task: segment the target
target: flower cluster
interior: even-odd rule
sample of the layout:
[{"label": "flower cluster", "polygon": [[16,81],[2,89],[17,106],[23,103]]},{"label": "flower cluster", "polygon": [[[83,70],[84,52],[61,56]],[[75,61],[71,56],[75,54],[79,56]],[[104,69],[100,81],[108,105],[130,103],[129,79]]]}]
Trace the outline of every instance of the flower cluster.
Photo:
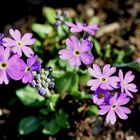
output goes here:
[{"label": "flower cluster", "polygon": [[[11,38],[6,37],[2,34],[0,34],[0,84],[9,84],[10,79],[17,80],[22,80],[23,83],[30,83],[31,86],[37,88],[38,92],[41,96],[51,96],[50,89],[55,87],[54,80],[52,74],[52,68],[50,67],[43,69],[37,55],[36,56],[31,48],[31,46],[35,43],[35,39],[33,38],[31,33],[26,33],[22,36],[20,31],[16,29],[17,30],[10,29],[9,31]],[[111,67],[109,63],[105,65],[102,70],[97,64],[93,64],[93,68],[89,67],[88,70],[89,74],[94,78],[87,82],[87,87],[88,85],[93,93],[92,98],[93,102],[99,106],[99,114],[102,115],[108,114],[106,116],[106,122],[113,124],[116,122],[117,116],[122,119],[126,120],[131,112],[129,108],[124,106],[130,101],[130,98],[133,98],[133,93],[137,92],[137,88],[133,81],[135,77],[130,70],[124,75],[121,69],[116,76],[116,67]],[[89,38],[94,35],[99,29],[98,25],[94,24],[88,24],[76,22],[76,24],[69,22],[65,22],[66,13],[62,14],[61,10],[57,12],[56,18],[57,22],[56,24],[60,24],[65,23],[65,25],[69,27],[71,32],[75,34],[69,37],[66,41],[67,48],[64,48],[58,51],[59,55],[62,60],[68,60],[69,64],[74,67],[79,67],[83,64],[88,65],[93,63],[94,58],[91,52],[93,46]]]},{"label": "flower cluster", "polygon": [[118,76],[114,76],[112,75],[116,72],[116,68],[114,67],[110,67],[110,65],[108,64],[104,66],[102,72],[100,68],[97,64],[93,64],[93,68],[88,68],[88,71],[90,75],[94,77],[94,79],[89,80],[87,84],[93,92],[93,94],[92,98],[94,103],[98,105],[100,109],[99,112],[100,115],[105,115],[107,112],[106,121],[108,123],[114,124],[116,121],[116,114],[117,114],[119,118],[124,119],[124,120],[128,118],[127,114],[131,113],[130,109],[124,106],[123,105],[127,104],[129,101],[133,96],[131,92],[137,92],[137,88],[135,84],[131,82],[133,81],[135,77],[132,73],[131,71],[127,72],[124,77],[123,74],[122,70],[119,70],[119,72]]},{"label": "flower cluster", "polygon": [[48,96],[50,96],[51,95],[49,90],[50,88],[54,88],[54,84],[55,85],[53,81],[54,81],[54,79],[51,74],[52,70],[52,68],[50,67],[46,68],[48,69],[44,69],[42,68],[39,72],[35,72],[33,73],[34,75],[34,79],[31,84],[31,86],[36,87],[37,87],[38,91],[41,96],[44,96],[46,94]]},{"label": "flower cluster", "polygon": [[[137,92],[137,88],[135,84],[131,82],[133,81],[135,76],[133,75],[131,71],[127,72],[125,76],[123,76],[123,72],[120,69],[118,75],[115,76],[114,73],[116,73],[116,68],[112,67],[108,64],[105,65],[102,71],[98,64],[93,64],[93,68],[88,67],[88,71],[90,75],[94,77],[94,79],[89,80],[87,83],[93,93],[92,98],[94,103],[98,105],[100,109],[99,112],[100,115],[104,115],[107,114],[106,118],[106,122],[109,123],[114,124],[116,121],[116,113],[120,119],[126,119],[129,117],[126,115],[131,113],[130,109],[124,106],[125,105],[129,102],[130,98],[132,98],[133,97],[132,92]],[[77,23],[75,24],[74,24],[70,22],[65,22],[65,23],[69,28],[70,26],[70,31],[73,33],[82,33],[78,35],[81,35],[83,32],[83,37],[79,38],[77,36],[73,35],[68,39],[66,39],[66,45],[69,47],[66,49],[61,49],[59,52],[60,58],[63,60],[69,60],[69,63],[71,66],[78,67],[81,65],[81,62],[85,64],[86,65],[90,64],[93,62],[94,58],[90,52],[93,46],[89,39],[89,36],[94,35],[99,29],[98,25],[94,24],[88,25],[84,23],[75,22]]]},{"label": "flower cluster", "polygon": [[[81,64],[81,62],[87,65],[92,63],[94,59],[94,58],[90,52],[93,46],[89,39],[90,35],[94,35],[97,30],[99,30],[99,29],[98,25],[94,24],[89,25],[78,23],[80,22],[76,22],[76,24],[71,23],[69,22],[65,22],[66,25],[72,29],[69,30],[73,33],[78,33],[83,32],[83,36],[79,40],[78,37],[73,35],[68,39],[66,39],[66,44],[68,47],[68,49],[63,49],[59,51],[60,58],[63,60],[69,60],[69,64],[74,67],[79,67]],[[84,34],[87,33],[89,34],[86,37]]]},{"label": "flower cluster", "polygon": [[[10,29],[9,32],[12,38],[4,38],[4,34],[0,34],[0,83],[1,85],[4,81],[5,84],[8,84],[11,77],[14,80],[21,80],[22,78],[22,82],[25,83],[32,82],[33,78],[32,71],[34,71],[39,70],[41,66],[39,61],[38,60],[37,56],[32,55],[34,54],[31,48],[30,47],[35,41],[35,39],[32,39],[32,34],[30,33],[26,33],[22,38],[19,30],[16,30]],[[22,57],[22,54],[24,54],[28,57],[27,60],[27,65],[24,61],[21,57]]]},{"label": "flower cluster", "polygon": [[[0,34],[0,84],[4,83],[7,84],[9,83],[10,78],[14,80],[22,80],[23,83],[29,83],[34,84],[32,83],[37,79],[36,83],[37,86],[38,84],[39,89],[39,93],[43,95],[43,88],[41,88],[40,84],[42,84],[44,88],[45,87],[49,87],[48,86],[52,88],[54,87],[54,83],[52,82],[53,78],[49,78],[50,76],[49,72],[52,71],[50,67],[49,70],[50,71],[44,71],[46,70],[41,69],[41,63],[38,59],[37,55],[34,55],[34,53],[30,46],[34,44],[35,40],[36,39],[32,38],[32,34],[30,33],[25,33],[22,37],[20,31],[16,29],[17,30],[10,29],[9,32],[12,38],[4,38],[4,34]],[[25,60],[22,58],[25,58],[25,57],[21,57],[24,55],[26,56],[26,63]],[[42,79],[42,83],[39,83],[39,80],[41,80],[41,77]],[[40,74],[34,75],[34,74],[38,72]],[[37,76],[40,76],[40,79],[38,79]],[[44,79],[42,77],[43,76],[44,73]]]}]

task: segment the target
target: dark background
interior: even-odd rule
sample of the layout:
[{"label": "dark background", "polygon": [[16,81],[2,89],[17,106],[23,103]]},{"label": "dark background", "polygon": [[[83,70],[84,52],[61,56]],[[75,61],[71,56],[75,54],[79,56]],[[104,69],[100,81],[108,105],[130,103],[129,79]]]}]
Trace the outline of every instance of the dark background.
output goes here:
[{"label": "dark background", "polygon": [[46,5],[46,6],[55,7],[53,8],[66,7],[76,7],[78,3],[84,3],[87,1],[85,0],[1,0],[0,3],[0,32],[2,32],[6,24],[12,24],[16,21],[19,20],[24,17],[25,18],[30,15],[33,16],[35,16],[37,18],[41,17],[42,13],[42,7]]}]

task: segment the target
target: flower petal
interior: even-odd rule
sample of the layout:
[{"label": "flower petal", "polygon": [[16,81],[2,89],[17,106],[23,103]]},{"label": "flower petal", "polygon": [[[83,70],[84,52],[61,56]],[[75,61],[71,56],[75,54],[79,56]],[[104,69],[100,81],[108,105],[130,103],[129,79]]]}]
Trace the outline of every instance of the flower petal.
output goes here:
[{"label": "flower petal", "polygon": [[124,81],[123,77],[123,73],[122,70],[119,70],[119,77],[120,81]]},{"label": "flower petal", "polygon": [[7,62],[10,56],[10,50],[11,49],[7,48],[4,50],[3,46],[0,46],[0,61],[3,62]]},{"label": "flower petal", "polygon": [[85,28],[83,30],[91,35],[94,35],[95,33],[95,31],[91,29]]},{"label": "flower petal", "polygon": [[76,25],[70,22],[67,22],[66,20],[65,24],[70,27],[78,27]]},{"label": "flower petal", "polygon": [[80,49],[78,47],[79,42],[77,37],[75,36],[71,36],[71,38],[70,38],[72,42],[73,46],[72,45],[73,49],[74,50]]},{"label": "flower petal", "polygon": [[88,70],[89,74],[96,78],[101,78],[102,75],[100,67],[96,64],[93,64],[93,70],[92,68],[88,68]]},{"label": "flower petal", "polygon": [[116,69],[115,67],[110,68],[110,64],[106,64],[103,68],[103,75],[107,77],[108,77],[115,73]]},{"label": "flower petal", "polygon": [[0,70],[0,84],[4,83],[3,82],[7,85],[8,84],[10,79],[6,72],[6,69],[2,70]]},{"label": "flower petal", "polygon": [[113,87],[114,88],[118,88],[119,77],[115,76],[112,76],[107,78],[107,83]]},{"label": "flower petal", "polygon": [[125,88],[125,92],[129,97],[133,98],[133,95],[126,89]]},{"label": "flower petal", "polygon": [[127,104],[130,100],[130,98],[126,96],[128,95],[125,93],[121,93],[116,102],[118,105],[123,105]]},{"label": "flower petal", "polygon": [[79,67],[81,64],[80,58],[76,56],[73,56],[69,61],[69,63],[70,65],[75,67]]},{"label": "flower petal", "polygon": [[3,62],[5,60],[4,57],[5,59],[4,54],[4,47],[2,46],[0,46],[0,62]]},{"label": "flower petal", "polygon": [[32,57],[30,56],[34,54],[33,50],[29,47],[25,46],[24,46],[22,46],[22,50],[24,54],[28,57]]},{"label": "flower petal", "polygon": [[80,57],[82,62],[87,65],[87,64],[91,64],[93,62],[94,58],[91,54],[87,53],[83,53],[85,52],[81,53]]},{"label": "flower petal", "polygon": [[99,115],[104,115],[110,110],[110,106],[108,105],[104,106],[103,105],[99,111]]},{"label": "flower petal", "polygon": [[65,49],[63,49],[59,51],[60,58],[63,60],[65,60],[70,59],[73,55],[73,51]]},{"label": "flower petal", "polygon": [[119,117],[120,118],[124,120],[128,118],[128,116],[124,113],[130,113],[131,112],[129,108],[123,107],[118,107],[115,111]]},{"label": "flower petal", "polygon": [[125,76],[124,79],[125,82],[128,83],[132,82],[133,81],[135,77],[132,73],[132,71],[128,71]]},{"label": "flower petal", "polygon": [[15,31],[12,29],[10,29],[9,32],[13,39],[17,40],[15,41],[20,41],[21,37],[21,35],[20,31],[16,29]]},{"label": "flower petal", "polygon": [[109,102],[110,102],[110,105],[112,105],[116,103],[118,95],[117,91],[112,98],[111,98]]},{"label": "flower petal", "polygon": [[6,48],[4,54],[4,61],[7,62],[11,54],[10,53],[10,48]]},{"label": "flower petal", "polygon": [[16,45],[16,41],[12,39],[8,38],[3,38],[4,44],[3,42],[3,46],[8,47],[12,47]]},{"label": "flower petal", "polygon": [[8,68],[6,69],[8,74],[10,77],[11,78],[15,80],[19,80],[23,77],[26,65],[22,59],[20,59],[18,55],[15,55],[11,57],[8,61]]},{"label": "flower petal", "polygon": [[31,67],[31,71],[35,71],[36,69],[36,71],[40,70],[41,67],[41,63],[38,59],[37,55],[35,56],[33,56],[27,59],[27,66]]},{"label": "flower petal", "polygon": [[31,39],[32,37],[32,33],[25,33],[21,40],[21,41],[24,46],[28,45],[29,46],[34,44],[36,40],[34,39],[35,38]]},{"label": "flower petal", "polygon": [[112,86],[107,82],[101,82],[100,87],[101,88],[105,90],[113,90]]},{"label": "flower petal", "polygon": [[114,110],[110,110],[106,117],[106,122],[109,123],[109,121],[112,125],[115,124],[116,120],[116,116]]},{"label": "flower petal", "polygon": [[21,58],[22,55],[22,51],[20,47],[16,46],[12,48],[13,53],[17,53]]},{"label": "flower petal", "polygon": [[31,39],[33,35],[32,33],[25,33],[22,38],[21,41],[23,42]]},{"label": "flower petal", "polygon": [[1,68],[0,70],[0,84],[2,84],[4,80],[3,70]]},{"label": "flower petal", "polygon": [[82,32],[83,30],[84,29],[80,28],[77,26],[78,27],[73,27],[69,30],[72,32]]},{"label": "flower petal", "polygon": [[33,75],[30,71],[29,73],[27,73],[23,76],[22,81],[24,83],[29,83],[27,82],[31,83],[32,83],[32,82],[34,78],[33,79]]},{"label": "flower petal", "polygon": [[98,94],[94,93],[92,96],[93,103],[98,104],[96,105],[100,105],[104,102],[104,98],[100,99],[99,100]]},{"label": "flower petal", "polygon": [[79,47],[80,52],[86,52],[91,50],[93,46],[91,42],[87,39],[86,39],[84,40],[83,40]]},{"label": "flower petal", "polygon": [[88,86],[91,86],[90,90],[91,89],[93,91],[94,91],[99,87],[101,82],[99,81],[101,80],[96,79],[94,80],[89,80],[87,83]]},{"label": "flower petal", "polygon": [[132,92],[137,92],[138,91],[136,85],[132,83],[126,85],[126,89]]},{"label": "flower petal", "polygon": [[88,29],[97,30],[99,30],[99,26],[96,24],[91,24],[87,26]]},{"label": "flower petal", "polygon": [[70,49],[74,51],[74,50],[78,50],[78,44],[79,42],[77,37],[76,36],[72,36],[70,39],[66,39],[66,45],[70,47]]}]

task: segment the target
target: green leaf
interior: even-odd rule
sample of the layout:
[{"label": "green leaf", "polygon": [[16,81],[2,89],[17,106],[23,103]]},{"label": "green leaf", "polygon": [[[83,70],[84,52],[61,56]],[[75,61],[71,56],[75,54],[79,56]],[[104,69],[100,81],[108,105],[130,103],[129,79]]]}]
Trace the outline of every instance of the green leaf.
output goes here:
[{"label": "green leaf", "polygon": [[57,89],[59,93],[69,92],[73,91],[77,91],[78,90],[78,86],[79,78],[78,74],[72,72],[68,72],[62,76],[55,79],[56,89]]},{"label": "green leaf", "polygon": [[127,63],[127,66],[134,69],[139,72],[140,72],[140,64],[138,62],[134,61],[134,62]]},{"label": "green leaf", "polygon": [[92,37],[92,39],[91,39],[93,43],[96,53],[100,56],[102,56],[101,49],[101,47],[99,43],[96,39]]},{"label": "green leaf", "polygon": [[60,27],[57,27],[58,36],[61,38],[65,37],[66,35],[64,31],[63,30],[62,26],[58,26]]},{"label": "green leaf", "polygon": [[45,16],[49,23],[54,24],[56,23],[56,18],[55,20],[56,14],[56,13],[54,9],[49,7],[44,7],[43,10],[43,15]]},{"label": "green leaf", "polygon": [[30,116],[25,118],[24,118],[20,121],[19,128],[18,127],[19,132],[21,135],[25,135],[31,133],[35,131],[39,128],[40,124],[40,121],[38,120],[39,119],[34,116]]},{"label": "green leaf", "polygon": [[109,44],[108,43],[105,47],[105,58],[110,58],[111,56],[111,45]]},{"label": "green leaf", "polygon": [[89,23],[92,24],[100,24],[100,18],[97,16],[92,16],[94,17],[90,19]]},{"label": "green leaf", "polygon": [[57,123],[59,127],[64,128],[70,128],[68,121],[68,115],[63,111],[65,110],[60,109],[56,118]]},{"label": "green leaf", "polygon": [[44,97],[40,96],[36,90],[37,89],[30,87],[32,86],[27,85],[29,86],[27,86],[16,91],[16,94],[23,104],[29,106],[35,106],[33,105],[37,106],[42,103],[43,100],[44,102]]},{"label": "green leaf", "polygon": [[116,65],[118,63],[123,63],[124,62],[125,52],[123,50],[119,50],[115,49],[114,51],[114,55],[116,59],[115,60]]},{"label": "green leaf", "polygon": [[59,59],[58,62],[60,67],[63,68],[67,67],[68,64],[66,63],[68,62],[61,59]]},{"label": "green leaf", "polygon": [[52,26],[43,24],[34,23],[32,26],[32,30],[36,33],[42,38],[44,39],[46,36],[47,35],[51,32],[53,31],[53,30]]},{"label": "green leaf", "polygon": [[42,115],[47,115],[51,112],[53,111],[48,107],[49,108],[45,107],[45,108],[41,108],[39,111],[39,113],[44,114]]},{"label": "green leaf", "polygon": [[83,91],[72,91],[71,94],[74,98],[75,99],[81,100],[80,99],[82,100],[85,99],[91,99],[91,95],[88,94]]},{"label": "green leaf", "polygon": [[92,105],[88,107],[87,111],[86,111],[88,115],[93,116],[98,114],[98,110],[97,106],[93,105]]},{"label": "green leaf", "polygon": [[51,110],[51,111],[55,111],[55,107],[60,95],[59,94],[55,94],[55,95],[50,96],[48,100],[47,101],[48,104]]},{"label": "green leaf", "polygon": [[80,84],[85,85],[87,84],[88,80],[92,79],[91,78],[91,77],[87,70],[86,69],[84,74],[83,72],[80,76]]},{"label": "green leaf", "polygon": [[56,121],[55,120],[51,120],[51,121],[47,123],[46,127],[42,130],[43,133],[47,135],[54,135],[58,132],[60,131],[58,130],[62,129],[56,125]]},{"label": "green leaf", "polygon": [[59,132],[61,128],[69,128],[70,127],[68,121],[68,116],[62,109],[60,110],[59,110],[58,114],[56,114],[55,118],[53,118],[49,121],[44,124],[46,124],[45,127],[42,132],[47,135],[54,135],[58,132]]}]

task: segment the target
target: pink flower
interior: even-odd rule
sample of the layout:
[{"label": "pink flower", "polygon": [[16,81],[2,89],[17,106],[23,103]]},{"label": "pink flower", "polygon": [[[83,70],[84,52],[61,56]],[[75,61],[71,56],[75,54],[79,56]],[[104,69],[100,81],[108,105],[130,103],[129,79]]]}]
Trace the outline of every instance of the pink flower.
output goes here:
[{"label": "pink flower", "polygon": [[60,58],[64,60],[68,60],[69,58],[69,63],[71,66],[78,67],[81,65],[81,60],[84,64],[88,65],[87,64],[93,63],[91,62],[95,59],[94,58],[89,52],[92,48],[92,45],[89,40],[86,40],[88,39],[82,41],[82,42],[81,44],[76,36],[72,36],[71,38],[66,40],[66,45],[70,48],[68,49],[63,49],[59,51]]},{"label": "pink flower", "polygon": [[132,111],[128,108],[121,105],[123,105],[127,104],[129,102],[130,98],[127,98],[126,95],[127,94],[121,93],[119,97],[118,98],[118,93],[114,93],[116,94],[110,99],[109,104],[101,106],[100,105],[101,110],[100,108],[99,113],[101,115],[105,115],[107,112],[106,121],[108,123],[115,124],[116,120],[116,113],[119,117],[120,118],[124,120],[128,118],[127,114],[130,114],[131,112]]},{"label": "pink flower", "polygon": [[16,29],[17,30],[10,29],[9,32],[11,36],[13,39],[9,38],[5,38],[3,39],[4,43],[2,44],[6,47],[12,47],[12,51],[15,53],[19,54],[20,58],[22,56],[22,52],[28,57],[29,57],[34,54],[34,53],[30,47],[29,46],[34,44],[35,40],[35,39],[32,38],[32,34],[30,33],[25,33],[22,38],[21,35],[20,31]]},{"label": "pink flower", "polygon": [[27,59],[27,64],[23,61],[21,66],[22,74],[23,74],[22,81],[24,83],[32,83],[34,79],[33,73],[31,72],[35,71],[39,71],[41,68],[41,63],[38,59],[37,55],[35,56],[33,56]]},{"label": "pink flower", "polygon": [[130,83],[134,80],[135,77],[132,73],[132,71],[127,72],[125,76],[123,78],[123,74],[122,70],[119,70],[119,77],[120,81],[121,91],[123,94],[125,92],[128,96],[132,97],[134,96],[130,93],[133,92],[137,92],[137,88],[135,84],[134,83]]},{"label": "pink flower", "polygon": [[69,30],[72,32],[82,32],[83,31],[88,33],[92,35],[94,35],[96,31],[100,30],[99,29],[98,25],[94,24],[87,25],[84,23],[75,22],[77,23],[75,24],[74,24],[70,22],[65,22],[67,26],[68,26],[72,29]]},{"label": "pink flower", "polygon": [[111,97],[110,92],[108,90],[104,90],[100,88],[99,88],[93,93],[92,98],[93,102],[98,105],[102,105],[108,103],[108,102]]},{"label": "pink flower", "polygon": [[93,64],[93,70],[92,68],[88,68],[88,70],[89,74],[96,78],[96,79],[89,80],[87,84],[89,86],[91,86],[91,90],[94,91],[99,87],[102,89],[107,90],[113,90],[113,88],[118,88],[118,86],[119,78],[116,76],[110,76],[115,73],[116,69],[117,68],[113,67],[111,68],[109,64],[105,65],[103,68],[103,73],[100,68],[97,64]]},{"label": "pink flower", "polygon": [[10,49],[8,48],[4,49],[3,46],[0,46],[0,83],[1,85],[4,81],[5,84],[8,84],[10,80],[10,78],[14,79],[15,80],[20,80],[22,77],[22,73],[21,69],[22,61],[18,55],[16,54],[12,56],[10,56]]}]

